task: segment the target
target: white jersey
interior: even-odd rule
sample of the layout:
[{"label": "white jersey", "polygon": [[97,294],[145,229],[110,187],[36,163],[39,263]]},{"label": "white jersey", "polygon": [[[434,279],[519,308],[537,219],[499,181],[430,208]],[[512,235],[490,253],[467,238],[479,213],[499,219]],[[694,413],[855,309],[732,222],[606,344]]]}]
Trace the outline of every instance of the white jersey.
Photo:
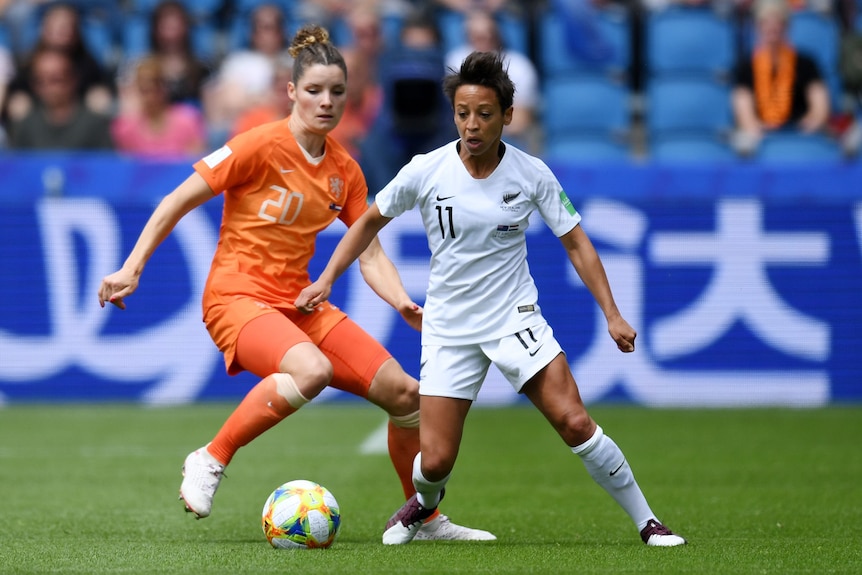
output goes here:
[{"label": "white jersey", "polygon": [[542,161],[508,145],[499,165],[489,177],[477,180],[470,175],[459,156],[455,141],[427,154],[415,156],[375,198],[382,216],[395,217],[419,205],[431,253],[429,282],[423,311],[422,345],[460,345],[485,342],[509,335],[543,321],[538,303],[538,292],[529,270],[525,235],[531,215],[536,209],[557,238],[573,229],[580,221],[580,216],[567,197],[556,177]]}]

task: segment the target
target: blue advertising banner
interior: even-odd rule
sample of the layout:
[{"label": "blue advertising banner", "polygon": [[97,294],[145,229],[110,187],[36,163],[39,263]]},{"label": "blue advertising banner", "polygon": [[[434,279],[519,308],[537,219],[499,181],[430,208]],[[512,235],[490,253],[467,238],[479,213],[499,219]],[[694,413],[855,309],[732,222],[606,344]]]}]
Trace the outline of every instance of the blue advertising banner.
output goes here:
[{"label": "blue advertising banner", "polygon": [[[836,167],[764,167],[552,166],[583,218],[583,225],[601,253],[620,311],[639,332],[635,354],[621,354],[608,336],[603,317],[573,269],[558,241],[539,220],[527,229],[531,269],[539,285],[541,306],[567,354],[585,402],[620,401],[650,406],[815,406],[862,401],[862,334],[858,328],[862,321],[862,168],[859,164]],[[154,255],[126,311],[99,307],[96,294],[102,277],[120,266],[157,202],[191,172],[190,163],[149,163],[111,156],[8,156],[0,156],[0,263],[0,403],[86,401],[132,401],[161,404],[240,398],[257,381],[249,373],[230,378],[201,321],[200,296],[218,235],[221,198],[189,214]],[[418,376],[419,336],[363,283],[356,265],[338,282],[332,299],[391,351],[410,373]],[[412,297],[421,304],[427,278],[428,251],[418,214],[406,214],[386,227],[380,237]],[[521,401],[497,372],[491,371],[478,404],[493,405]],[[320,270],[345,229],[338,222],[320,236],[312,276]],[[338,391],[326,391],[320,401],[348,399]]]}]

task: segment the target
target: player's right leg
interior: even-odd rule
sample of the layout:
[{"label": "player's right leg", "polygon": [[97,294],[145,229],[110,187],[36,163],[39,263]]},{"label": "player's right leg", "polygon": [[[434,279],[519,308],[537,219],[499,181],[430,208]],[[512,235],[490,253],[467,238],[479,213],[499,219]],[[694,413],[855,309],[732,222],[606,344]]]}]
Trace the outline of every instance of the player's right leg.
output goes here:
[{"label": "player's right leg", "polygon": [[[421,449],[414,462],[412,480],[417,492],[390,518],[385,527],[382,540],[387,545],[410,543],[424,527],[424,521],[433,515],[442,499],[459,450],[465,420],[473,400],[422,395],[420,403],[421,425],[422,432],[420,440]],[[462,538],[469,540],[493,540],[497,538],[491,533],[479,530],[472,530],[477,532],[476,536]],[[425,540],[444,539],[427,536]],[[439,520],[446,522],[448,518]]]},{"label": "player's right leg", "polygon": [[[420,452],[413,463],[412,480],[417,493],[392,516],[384,528],[383,544],[407,544],[423,532],[422,540],[446,539],[435,531],[446,531],[445,524],[449,520],[443,516],[438,520],[444,525],[433,530],[432,522],[422,523],[425,519],[432,516],[441,499],[459,451],[465,420],[489,366],[489,361],[477,346],[423,346],[420,397]],[[471,536],[455,537],[451,539],[484,540],[497,539],[494,535],[486,531],[471,529]]]},{"label": "player's right leg", "polygon": [[331,379],[332,367],[326,358],[290,320],[275,311],[253,317],[240,331],[235,345],[235,361],[237,365],[264,378],[253,387],[229,417],[211,442],[189,454],[184,463],[180,496],[187,510],[202,518],[210,515],[213,498],[223,476],[224,469],[239,449],[300,408],[324,389]]},{"label": "player's right leg", "polygon": [[[391,460],[398,476],[407,500],[415,499],[416,489],[415,485],[414,461],[419,451],[420,425],[418,382],[404,370],[385,348],[350,319],[345,318],[329,331],[318,345],[331,361],[334,371],[332,386],[366,399],[385,410],[389,414],[388,431],[388,447]],[[420,527],[419,538],[427,540],[495,540],[495,536],[489,532],[456,524],[446,517],[433,509]]]}]

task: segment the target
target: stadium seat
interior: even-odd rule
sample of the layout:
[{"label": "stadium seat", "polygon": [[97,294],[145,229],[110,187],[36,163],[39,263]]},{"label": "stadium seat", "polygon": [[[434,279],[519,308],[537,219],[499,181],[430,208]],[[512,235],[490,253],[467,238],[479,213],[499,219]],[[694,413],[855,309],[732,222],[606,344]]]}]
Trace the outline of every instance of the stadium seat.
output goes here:
[{"label": "stadium seat", "polygon": [[93,56],[102,66],[111,67],[115,62],[116,55],[115,50],[115,37],[113,23],[106,21],[92,18],[84,17],[81,23],[81,31],[85,44]]},{"label": "stadium seat", "polygon": [[[501,13],[496,16],[497,23],[505,48],[525,54],[529,54],[528,25],[525,19],[505,13]],[[465,44],[466,40],[464,25],[464,14],[457,12],[445,10],[440,12],[437,18],[437,22],[440,32],[444,51],[448,52]]]},{"label": "stadium seat", "polygon": [[[403,14],[393,13],[385,13],[380,15],[380,24],[382,37],[385,49],[393,49],[399,45],[401,29],[403,24],[404,18]],[[330,26],[329,31],[333,40],[337,46],[343,47],[352,45],[354,41],[353,34],[349,24],[345,18],[338,18],[333,20]],[[291,28],[292,32],[296,30]]]},{"label": "stadium seat", "polygon": [[290,18],[296,17],[295,16],[297,6],[301,0],[234,0],[232,3],[232,13],[235,15],[246,15],[250,13],[261,4],[276,4],[280,6],[286,15]]},{"label": "stadium seat", "polygon": [[672,132],[693,132],[712,136],[730,131],[732,124],[730,89],[726,84],[704,77],[652,77],[648,79],[646,95],[645,115],[647,130],[652,137]]},{"label": "stadium seat", "polygon": [[656,162],[681,164],[702,163],[712,164],[717,163],[731,163],[739,160],[739,157],[725,140],[716,136],[700,134],[676,134],[656,137],[650,140],[649,149],[649,159]]},{"label": "stadium seat", "polygon": [[789,132],[783,132],[770,135],[763,139],[755,156],[757,162],[774,164],[793,163],[835,163],[843,160],[843,154],[840,144],[833,139],[823,135],[808,135]]},{"label": "stadium seat", "polygon": [[581,162],[628,162],[633,160],[633,155],[629,146],[625,141],[601,135],[587,135],[577,136],[561,136],[549,139],[546,141],[543,157],[546,161],[555,161],[576,163]]},{"label": "stadium seat", "polygon": [[[150,49],[150,19],[148,15],[134,14],[126,15],[121,31],[123,55],[124,61],[132,61],[148,53]],[[206,62],[216,62],[219,56],[218,30],[213,22],[200,22],[193,25],[191,32],[192,48],[196,56]]]},{"label": "stadium seat", "polygon": [[832,104],[836,109],[840,109],[842,92],[839,69],[840,38],[841,34],[836,17],[806,10],[794,12],[791,17],[788,29],[788,36],[792,44],[798,49],[813,58],[817,62],[829,90]]},{"label": "stadium seat", "polygon": [[[192,18],[196,22],[208,21],[212,22],[218,13],[226,4],[230,0],[180,0]],[[148,16],[163,0],[129,0],[127,7],[127,13],[138,15]]]},{"label": "stadium seat", "polygon": [[[249,16],[232,18],[227,31],[227,51],[232,51],[244,49],[250,46],[251,25]],[[285,22],[285,36],[288,42],[292,39],[294,33],[300,28],[301,24],[288,18]],[[343,38],[344,31],[343,28],[329,30],[333,35],[333,39],[337,41]]]},{"label": "stadium seat", "polygon": [[824,71],[831,71],[837,67],[838,61],[840,38],[840,31],[835,17],[810,11],[798,11],[793,13],[790,19],[788,30],[788,36],[792,44],[815,59]]},{"label": "stadium seat", "polygon": [[608,8],[597,12],[597,28],[611,47],[611,56],[605,61],[595,62],[580,57],[572,51],[567,40],[565,23],[562,15],[552,10],[545,11],[540,17],[538,24],[539,29],[538,40],[538,64],[543,73],[548,77],[574,73],[584,74],[588,72],[623,76],[627,74],[631,61],[631,52],[630,19],[625,11]]},{"label": "stadium seat", "polygon": [[630,129],[630,92],[626,85],[606,77],[589,75],[585,76],[572,75],[558,78],[546,83],[543,93],[543,124],[547,136],[570,135],[589,132],[601,134],[624,134]]},{"label": "stadium seat", "polygon": [[648,13],[646,22],[644,44],[645,62],[648,74],[652,76],[659,74],[686,74],[709,75],[720,78],[725,78],[733,68],[737,56],[733,24],[728,20],[720,17],[708,8],[696,8],[678,7]]}]

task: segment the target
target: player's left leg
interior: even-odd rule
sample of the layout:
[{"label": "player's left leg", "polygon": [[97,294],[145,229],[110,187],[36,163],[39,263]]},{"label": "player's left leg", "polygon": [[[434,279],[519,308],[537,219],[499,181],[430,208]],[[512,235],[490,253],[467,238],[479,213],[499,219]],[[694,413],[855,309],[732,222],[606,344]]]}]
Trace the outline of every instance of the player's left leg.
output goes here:
[{"label": "player's left leg", "polygon": [[[414,460],[419,451],[419,405],[418,382],[404,370],[385,348],[350,319],[346,318],[338,323],[320,342],[319,347],[332,363],[333,375],[331,386],[364,398],[385,410],[389,414],[388,429],[388,449],[392,463],[400,480],[406,499],[410,499],[416,491],[413,481],[413,468]],[[458,525],[437,511],[429,517],[422,529],[420,539],[475,540],[491,540],[495,538],[491,533]]]},{"label": "player's left leg", "polygon": [[636,525],[644,542],[651,546],[674,546],[686,543],[685,539],[673,533],[659,522],[646,500],[623,453],[617,445],[590,417],[584,405],[564,354],[560,353],[525,384],[522,391],[543,414],[562,438],[581,459],[592,478],[626,511]]}]

